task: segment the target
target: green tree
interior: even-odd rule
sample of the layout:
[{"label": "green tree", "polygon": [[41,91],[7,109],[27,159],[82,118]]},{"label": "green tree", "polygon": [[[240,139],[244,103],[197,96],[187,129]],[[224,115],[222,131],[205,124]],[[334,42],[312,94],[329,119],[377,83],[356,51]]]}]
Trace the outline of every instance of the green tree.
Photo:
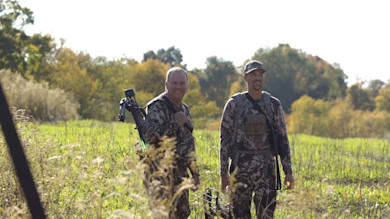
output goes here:
[{"label": "green tree", "polygon": [[207,68],[203,71],[197,71],[198,76],[200,81],[201,88],[203,93],[207,94],[207,98],[211,101],[215,101],[218,107],[223,108],[226,101],[229,97],[231,85],[238,79],[239,75],[235,67],[232,62],[223,60],[214,56],[207,58]]},{"label": "green tree", "polygon": [[143,62],[147,61],[149,59],[157,59],[157,56],[155,52],[151,50],[149,51],[145,53],[144,52],[143,58]]},{"label": "green tree", "polygon": [[53,40],[49,35],[43,36],[36,34],[32,36],[28,36],[23,30],[23,26],[34,23],[33,13],[30,9],[20,6],[17,1],[5,0],[6,1],[0,0],[0,22],[1,26],[0,33],[0,69],[9,69],[12,71],[21,73],[25,77],[30,77],[37,72],[47,53],[49,53],[53,46]]},{"label": "green tree", "polygon": [[379,93],[379,90],[385,86],[386,84],[382,80],[376,79],[374,80],[370,80],[368,83],[367,89],[369,92],[371,97],[375,98]]},{"label": "green tree", "polygon": [[164,49],[159,49],[157,52],[157,54],[153,52],[155,51],[149,51],[145,53],[144,52],[143,62],[147,61],[149,59],[157,59],[164,63],[169,64],[171,65],[169,66],[179,66],[186,67],[182,65],[181,66],[182,59],[183,57],[179,49],[178,49],[173,46],[166,50]]},{"label": "green tree", "polygon": [[107,121],[117,120],[117,117],[119,102],[124,96],[124,90],[132,87],[130,73],[134,67],[134,66],[138,64],[135,60],[131,59],[122,58],[118,60],[108,60],[104,57],[98,57],[90,61],[84,56],[85,60],[81,59],[79,65],[85,67],[93,82],[93,92],[91,96],[88,100],[89,111],[88,109],[88,118],[97,119]]},{"label": "green tree", "polygon": [[369,110],[371,105],[370,103],[370,99],[368,91],[362,88],[363,83],[359,83],[351,86],[348,90],[347,98],[351,101],[355,109],[364,110]]}]

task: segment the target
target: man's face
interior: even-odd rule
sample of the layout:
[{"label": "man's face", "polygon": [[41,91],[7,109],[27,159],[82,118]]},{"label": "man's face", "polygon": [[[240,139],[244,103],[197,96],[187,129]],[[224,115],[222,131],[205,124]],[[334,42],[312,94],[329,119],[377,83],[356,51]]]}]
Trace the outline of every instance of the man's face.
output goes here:
[{"label": "man's face", "polygon": [[167,82],[166,83],[167,94],[169,98],[173,101],[177,102],[181,102],[188,89],[188,82],[187,82],[185,73],[184,73],[180,71],[175,71],[170,74]]},{"label": "man's face", "polygon": [[249,91],[250,90],[257,91],[262,91],[264,83],[265,72],[262,70],[258,69],[244,75],[244,80],[247,82]]}]

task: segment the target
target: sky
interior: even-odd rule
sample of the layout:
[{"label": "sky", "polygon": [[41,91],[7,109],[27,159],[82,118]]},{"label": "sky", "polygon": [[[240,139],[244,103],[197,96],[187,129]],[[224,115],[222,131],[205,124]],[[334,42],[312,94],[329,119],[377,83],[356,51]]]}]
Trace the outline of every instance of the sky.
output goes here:
[{"label": "sky", "polygon": [[379,79],[386,82],[390,79],[390,12],[390,0],[286,0],[242,0],[238,1],[228,0],[114,0],[107,1],[97,0],[18,0],[19,4],[32,10],[35,18],[34,24],[24,27],[27,33],[50,34],[54,39],[65,39],[65,46],[76,52],[88,52],[92,57],[103,56],[111,60],[123,57],[132,58],[140,62],[143,58],[143,54],[150,50],[167,49],[172,46],[180,50],[188,70],[195,68],[205,68],[207,57],[215,56],[226,61],[231,61],[236,66],[242,66],[244,62],[252,57],[259,48],[271,49],[281,44],[286,44],[307,54],[318,56],[331,64],[337,64],[348,77],[348,86],[357,82]]}]

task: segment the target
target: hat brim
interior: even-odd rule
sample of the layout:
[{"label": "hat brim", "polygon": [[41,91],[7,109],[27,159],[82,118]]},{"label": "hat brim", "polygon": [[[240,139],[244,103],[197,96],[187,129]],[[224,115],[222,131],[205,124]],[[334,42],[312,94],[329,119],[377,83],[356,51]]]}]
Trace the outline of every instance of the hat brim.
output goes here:
[{"label": "hat brim", "polygon": [[266,70],[262,68],[254,68],[250,70],[244,73],[244,74],[248,74],[256,70],[262,70],[264,74],[266,71]]}]

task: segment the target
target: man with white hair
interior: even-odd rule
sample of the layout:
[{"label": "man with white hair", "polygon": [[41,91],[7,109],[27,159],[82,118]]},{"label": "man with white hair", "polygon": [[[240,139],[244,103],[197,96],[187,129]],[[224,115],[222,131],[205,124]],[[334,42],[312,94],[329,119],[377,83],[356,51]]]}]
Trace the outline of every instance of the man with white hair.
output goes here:
[{"label": "man with white hair", "polygon": [[[161,141],[164,136],[176,139],[175,157],[174,164],[174,168],[172,172],[173,176],[168,176],[173,179],[173,194],[179,189],[178,185],[182,183],[184,178],[189,178],[188,170],[190,171],[193,179],[194,189],[195,191],[200,182],[199,177],[199,171],[197,165],[195,147],[195,139],[192,133],[193,129],[193,125],[188,106],[181,101],[188,90],[188,76],[186,71],[179,67],[173,67],[167,71],[165,86],[165,92],[156,97],[147,104],[146,112],[147,116],[145,123],[142,127],[145,139],[148,144],[158,148]],[[187,188],[178,196],[174,202],[174,211],[170,213],[169,218],[186,218],[190,215],[189,196],[189,192]],[[164,185],[164,178],[161,183]]]}]

